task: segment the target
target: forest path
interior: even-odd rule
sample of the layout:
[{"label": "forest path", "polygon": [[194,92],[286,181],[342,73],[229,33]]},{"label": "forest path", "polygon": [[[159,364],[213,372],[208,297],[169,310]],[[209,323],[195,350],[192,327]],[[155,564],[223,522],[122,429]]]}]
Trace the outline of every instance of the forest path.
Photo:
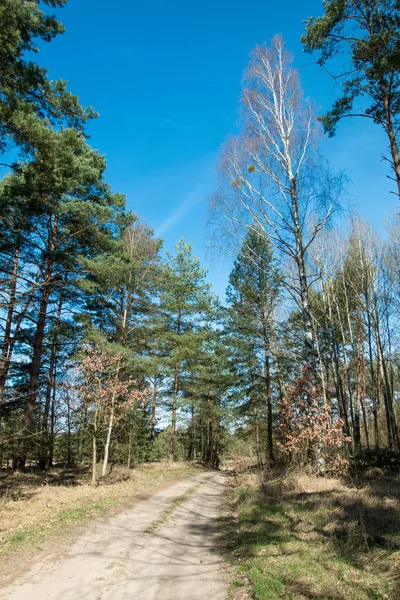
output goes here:
[{"label": "forest path", "polygon": [[222,577],[222,560],[215,547],[217,521],[221,499],[225,486],[225,477],[220,473],[206,472],[177,483],[115,516],[99,520],[81,536],[60,560],[39,562],[19,581],[0,591],[0,599],[5,600],[211,600],[225,600],[227,592]]}]

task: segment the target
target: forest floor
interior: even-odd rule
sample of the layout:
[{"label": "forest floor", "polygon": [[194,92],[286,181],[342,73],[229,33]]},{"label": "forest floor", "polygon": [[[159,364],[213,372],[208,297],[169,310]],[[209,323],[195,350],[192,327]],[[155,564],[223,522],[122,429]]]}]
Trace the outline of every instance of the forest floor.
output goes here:
[{"label": "forest floor", "polygon": [[361,481],[347,481],[318,478],[299,473],[273,478],[272,474],[262,485],[259,475],[248,473],[231,478],[220,528],[222,543],[226,548],[226,558],[235,572],[230,598],[237,600],[252,598],[256,600],[303,600],[308,599],[331,600],[399,600],[400,591],[400,479],[377,474]]},{"label": "forest floor", "polygon": [[[7,503],[14,526],[14,534],[7,533],[4,561],[0,568],[3,574],[10,566],[12,583],[7,585],[2,581],[1,600],[76,600],[80,599],[95,600],[136,598],[142,600],[225,600],[227,587],[225,570],[217,545],[217,529],[219,510],[226,487],[226,475],[213,471],[196,469],[187,465],[177,465],[170,469],[165,465],[134,469],[134,479],[83,491],[91,486],[42,485],[43,490],[21,485],[21,496],[11,499],[9,490]],[[21,511],[18,520],[13,512],[13,506],[24,505],[31,517],[23,516],[23,509],[14,509],[14,513]],[[71,527],[76,518],[80,521],[83,514],[85,527]],[[18,530],[22,539],[18,550],[13,549]],[[6,506],[2,506],[2,527],[4,528]],[[31,501],[36,505],[36,511],[30,508]],[[12,568],[12,564],[18,568],[19,576]],[[110,514],[109,507],[118,508]],[[19,518],[22,526],[15,528]],[[92,515],[98,517],[87,522]],[[172,478],[181,480],[171,483]]]}]

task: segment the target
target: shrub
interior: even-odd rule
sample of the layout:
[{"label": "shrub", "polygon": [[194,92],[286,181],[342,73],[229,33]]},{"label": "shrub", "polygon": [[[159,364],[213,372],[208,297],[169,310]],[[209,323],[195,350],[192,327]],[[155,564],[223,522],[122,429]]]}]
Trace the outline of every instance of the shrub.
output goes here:
[{"label": "shrub", "polygon": [[280,413],[282,421],[279,427],[279,440],[277,445],[284,456],[301,466],[310,465],[317,473],[322,474],[326,472],[342,474],[347,470],[348,462],[343,453],[343,449],[348,439],[343,432],[343,423],[342,419],[334,417],[330,404],[325,401],[321,389],[315,384],[311,369],[305,366],[300,375],[289,388],[287,395],[281,402]]}]

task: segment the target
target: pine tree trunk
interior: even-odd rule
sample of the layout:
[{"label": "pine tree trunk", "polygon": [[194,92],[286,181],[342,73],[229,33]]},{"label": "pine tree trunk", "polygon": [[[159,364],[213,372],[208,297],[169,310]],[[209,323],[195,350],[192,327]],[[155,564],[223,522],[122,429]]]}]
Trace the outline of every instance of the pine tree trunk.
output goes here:
[{"label": "pine tree trunk", "polygon": [[258,409],[256,399],[254,393],[252,395],[252,400],[253,410],[255,425],[255,435],[256,445],[257,463],[260,469],[262,465],[262,459],[260,439],[260,431],[259,420]]},{"label": "pine tree trunk", "polygon": [[366,440],[367,449],[370,450],[369,430],[368,423],[367,414],[366,412],[365,403],[363,399],[361,399],[361,406],[363,418],[364,427]]},{"label": "pine tree trunk", "polygon": [[[177,358],[175,362],[174,376],[173,393],[172,413],[171,424],[171,431],[169,453],[169,462],[171,465],[174,461],[175,448],[176,428],[176,422],[177,400],[179,388],[179,359]],[[181,315],[179,310],[178,312],[177,331],[177,335],[179,336],[181,332]]]},{"label": "pine tree trunk", "polygon": [[[353,400],[352,391],[350,383],[349,363],[348,358],[346,347],[347,342],[346,340],[343,323],[341,317],[340,311],[338,306],[336,303],[336,309],[338,317],[338,321],[340,329],[343,353],[343,388],[346,393],[348,397],[348,404],[350,416],[352,439],[352,444],[354,448],[354,419]],[[352,336],[351,322],[349,322],[350,331]],[[346,301],[346,308],[348,307],[347,300]]]},{"label": "pine tree trunk", "polygon": [[154,444],[155,436],[156,414],[157,400],[158,387],[157,386],[157,375],[154,375],[153,384],[152,408],[151,425],[151,440]]},{"label": "pine tree trunk", "polygon": [[67,447],[67,467],[71,467],[72,465],[72,443],[71,420],[71,412],[70,399],[68,393],[67,395],[66,401],[67,403],[67,434],[68,438]]},{"label": "pine tree trunk", "polygon": [[9,363],[11,358],[10,353],[11,331],[13,317],[14,313],[16,294],[16,288],[18,272],[19,256],[19,247],[17,247],[14,256],[13,267],[8,306],[1,357],[0,362],[0,404],[2,403],[3,399],[4,390],[7,378],[9,367]]},{"label": "pine tree trunk", "polygon": [[56,214],[49,236],[49,257],[46,262],[46,267],[39,310],[39,313],[34,336],[33,353],[30,371],[29,386],[24,414],[24,424],[23,435],[19,447],[19,455],[16,460],[16,467],[22,471],[25,467],[28,450],[32,444],[31,440],[35,430],[36,399],[39,386],[39,378],[40,374],[43,349],[43,344],[48,306],[51,289],[53,266],[52,255],[55,251],[58,228],[58,217]]},{"label": "pine tree trunk", "polygon": [[203,457],[204,462],[208,464],[212,464],[212,454],[213,432],[213,426],[211,404],[211,398],[210,391],[207,395],[207,441],[205,449],[205,454]]},{"label": "pine tree trunk", "polygon": [[216,427],[213,452],[213,466],[215,469],[219,469],[220,463],[219,453],[220,451],[220,439],[221,419],[219,415],[216,421]]},{"label": "pine tree trunk", "polygon": [[191,417],[190,434],[190,438],[188,456],[188,460],[196,460],[196,450],[195,446],[196,440],[196,420],[194,400],[192,398],[191,403]]},{"label": "pine tree trunk", "polygon": [[[50,427],[49,450],[49,454],[48,461],[49,467],[53,466],[54,453],[55,437],[55,425],[56,415],[55,411],[56,403],[56,387],[54,384],[52,391],[52,395],[50,417]],[[54,376],[55,381],[57,376],[56,371],[56,367],[55,365]]]},{"label": "pine tree trunk", "polygon": [[[15,345],[23,322],[33,298],[37,286],[41,276],[41,269],[39,268],[25,303],[23,307],[19,309],[15,321],[15,325],[13,335],[9,337],[7,355],[5,356],[6,360],[3,361],[2,372],[0,372],[0,384],[1,394],[3,395],[8,376],[9,369]],[[5,351],[4,347],[2,351]]]},{"label": "pine tree trunk", "polygon": [[127,468],[130,469],[131,465],[131,457],[132,439],[132,430],[131,428],[129,432],[128,445],[128,453]]},{"label": "pine tree trunk", "polygon": [[381,91],[384,108],[386,129],[389,140],[393,168],[395,176],[395,180],[397,185],[397,193],[400,198],[400,159],[396,136],[396,132],[393,123],[392,115],[390,110],[389,97],[385,82],[381,80],[380,88],[381,86]]},{"label": "pine tree trunk", "polygon": [[40,449],[39,466],[40,469],[46,469],[48,465],[49,453],[49,437],[48,424],[53,390],[56,385],[55,376],[55,368],[57,356],[58,344],[58,337],[61,320],[61,315],[63,303],[63,294],[61,291],[58,306],[56,320],[56,324],[52,342],[48,380],[47,385],[45,405],[43,417],[43,430]]},{"label": "pine tree trunk", "polygon": [[282,375],[280,365],[280,358],[278,355],[275,330],[272,322],[271,324],[271,338],[270,338],[272,354],[274,356],[275,368],[275,373],[278,384],[279,392],[279,399],[281,403],[285,396],[286,392],[286,387]]},{"label": "pine tree trunk", "polygon": [[270,366],[270,352],[267,328],[267,321],[264,309],[262,309],[262,329],[264,352],[264,360],[265,378],[266,394],[267,416],[267,462],[274,463],[273,440],[273,425],[272,421],[273,417],[272,404],[271,383]]},{"label": "pine tree trunk", "polygon": [[173,400],[172,408],[171,429],[170,443],[169,452],[169,462],[171,465],[174,461],[175,446],[176,430],[176,418],[177,404],[177,400],[179,385],[179,361],[176,359],[174,377]]}]

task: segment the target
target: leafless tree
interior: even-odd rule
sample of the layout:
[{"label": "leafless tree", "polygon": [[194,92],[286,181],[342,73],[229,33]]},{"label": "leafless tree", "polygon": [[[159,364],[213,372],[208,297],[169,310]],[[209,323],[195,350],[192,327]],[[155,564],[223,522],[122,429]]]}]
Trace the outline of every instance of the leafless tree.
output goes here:
[{"label": "leafless tree", "polygon": [[220,162],[221,185],[211,201],[211,220],[218,223],[219,232],[243,243],[247,228],[257,227],[275,246],[282,268],[286,269],[285,280],[286,288],[299,306],[303,317],[306,361],[313,366],[315,353],[309,291],[313,277],[307,268],[307,252],[334,212],[339,179],[330,175],[327,166],[318,153],[319,128],[310,103],[304,98],[297,70],[293,67],[292,58],[280,36],[276,36],[269,47],[265,45],[255,47],[244,75],[243,98],[243,126],[240,134],[228,140],[222,150]]}]

